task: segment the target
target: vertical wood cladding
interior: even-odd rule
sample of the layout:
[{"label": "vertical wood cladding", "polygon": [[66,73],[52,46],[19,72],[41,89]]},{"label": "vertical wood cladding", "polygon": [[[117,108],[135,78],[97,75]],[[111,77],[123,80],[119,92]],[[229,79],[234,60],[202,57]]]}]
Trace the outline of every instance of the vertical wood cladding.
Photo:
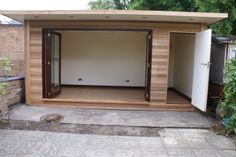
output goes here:
[{"label": "vertical wood cladding", "polygon": [[82,21],[29,21],[30,25],[30,31],[29,46],[28,50],[30,50],[27,62],[29,65],[29,75],[26,79],[30,85],[30,89],[25,89],[30,91],[30,97],[31,99],[30,104],[43,104],[42,93],[42,28],[71,28],[75,29],[82,28],[100,28],[104,29],[108,28],[113,29],[152,29],[153,33],[153,37],[152,46],[153,46],[152,53],[152,59],[151,82],[151,100],[150,105],[161,104],[165,104],[167,97],[168,68],[169,50],[169,36],[170,32],[197,32],[201,31],[201,24],[170,23],[146,22],[100,22],[92,21],[94,22]]}]

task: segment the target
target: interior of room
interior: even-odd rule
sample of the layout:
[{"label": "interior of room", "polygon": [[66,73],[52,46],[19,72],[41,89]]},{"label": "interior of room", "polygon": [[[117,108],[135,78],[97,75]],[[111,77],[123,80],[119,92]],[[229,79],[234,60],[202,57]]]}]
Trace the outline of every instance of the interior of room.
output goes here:
[{"label": "interior of room", "polygon": [[170,51],[169,62],[168,83],[168,87],[167,102],[173,104],[171,103],[178,104],[187,104],[191,103],[192,92],[193,76],[194,55],[195,41],[195,34],[185,33],[171,33],[170,38]]},{"label": "interior of room", "polygon": [[141,31],[105,31],[77,30],[60,30],[61,36],[61,91],[59,95],[54,98],[67,99],[98,100],[136,101],[145,101],[144,93],[145,89],[146,69],[147,39],[147,32]]}]

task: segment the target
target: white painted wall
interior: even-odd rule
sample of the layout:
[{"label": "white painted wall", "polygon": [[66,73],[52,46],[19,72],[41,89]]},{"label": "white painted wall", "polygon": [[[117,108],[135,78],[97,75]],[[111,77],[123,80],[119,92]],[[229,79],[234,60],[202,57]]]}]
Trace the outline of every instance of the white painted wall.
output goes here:
[{"label": "white painted wall", "polygon": [[[145,73],[146,51],[146,32],[134,32],[112,31],[62,31],[62,53],[61,78],[62,84],[87,85],[99,85],[122,86],[145,86]],[[80,77],[83,81],[77,81]],[[130,80],[130,82],[126,82],[126,80]]]},{"label": "white painted wall", "polygon": [[195,35],[193,34],[180,34],[176,33],[171,35],[172,46],[170,50],[170,63],[168,86],[176,89],[187,96],[191,98],[192,92],[193,72],[194,53]]}]

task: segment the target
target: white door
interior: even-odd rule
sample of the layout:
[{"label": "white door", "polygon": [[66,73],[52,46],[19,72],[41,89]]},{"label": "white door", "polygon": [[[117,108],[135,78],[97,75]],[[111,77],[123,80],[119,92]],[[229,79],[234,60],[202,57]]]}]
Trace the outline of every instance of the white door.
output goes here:
[{"label": "white door", "polygon": [[203,111],[206,111],[207,107],[208,86],[209,82],[209,78],[210,60],[211,42],[211,38],[212,32],[210,29],[196,34],[195,43],[194,61],[193,76],[192,98],[192,105],[193,105]]}]

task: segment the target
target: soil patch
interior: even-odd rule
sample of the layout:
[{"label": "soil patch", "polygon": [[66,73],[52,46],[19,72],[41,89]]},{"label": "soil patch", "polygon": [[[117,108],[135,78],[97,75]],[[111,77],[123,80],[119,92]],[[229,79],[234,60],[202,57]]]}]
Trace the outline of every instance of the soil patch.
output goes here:
[{"label": "soil patch", "polygon": [[43,131],[54,132],[63,132],[70,133],[87,134],[104,135],[125,136],[133,136],[154,137],[160,137],[159,133],[162,129],[161,128],[149,127],[143,127],[123,126],[110,126],[105,125],[81,124],[75,124],[61,123],[53,122],[55,123],[50,123],[46,121],[41,121],[39,122],[31,121],[13,120],[9,120],[9,122],[8,123],[0,124],[0,129],[19,130]]}]

